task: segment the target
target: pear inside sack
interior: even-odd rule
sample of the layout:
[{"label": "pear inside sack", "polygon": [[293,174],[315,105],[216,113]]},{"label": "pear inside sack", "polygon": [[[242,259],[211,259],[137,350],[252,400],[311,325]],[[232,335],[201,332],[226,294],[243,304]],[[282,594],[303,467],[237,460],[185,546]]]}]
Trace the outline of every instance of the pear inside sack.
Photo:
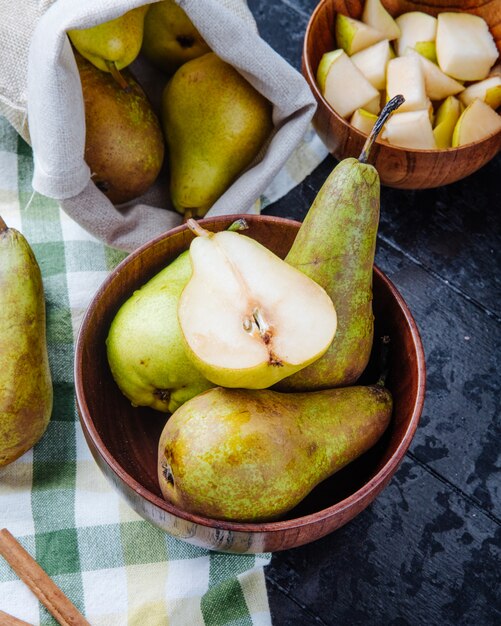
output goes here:
[{"label": "pear inside sack", "polygon": [[322,287],[302,273],[287,264],[264,246],[244,235],[228,231],[213,234],[207,233],[194,239],[189,247],[193,274],[179,299],[178,316],[188,353],[205,376],[214,383],[226,387],[265,388],[301,369],[323,355],[335,336],[337,318],[333,302]]}]

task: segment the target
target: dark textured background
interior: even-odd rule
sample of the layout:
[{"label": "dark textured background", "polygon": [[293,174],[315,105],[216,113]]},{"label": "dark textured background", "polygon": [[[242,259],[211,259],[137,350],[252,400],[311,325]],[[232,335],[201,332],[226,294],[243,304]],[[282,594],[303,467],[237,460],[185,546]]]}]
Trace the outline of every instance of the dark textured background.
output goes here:
[{"label": "dark textured background", "polygon": [[[483,169],[458,183],[429,191],[405,191],[382,188],[381,216],[376,263],[394,282],[406,300],[421,331],[427,362],[427,393],[421,422],[409,451],[392,482],[370,507],[342,529],[319,541],[297,549],[274,554],[266,573],[273,621],[275,626],[326,625],[470,625],[487,626],[501,623],[500,373],[501,261],[501,154]],[[300,68],[303,34],[317,0],[248,0],[263,38],[295,67]],[[302,220],[318,190],[337,161],[330,156],[303,183],[264,213]]]}]

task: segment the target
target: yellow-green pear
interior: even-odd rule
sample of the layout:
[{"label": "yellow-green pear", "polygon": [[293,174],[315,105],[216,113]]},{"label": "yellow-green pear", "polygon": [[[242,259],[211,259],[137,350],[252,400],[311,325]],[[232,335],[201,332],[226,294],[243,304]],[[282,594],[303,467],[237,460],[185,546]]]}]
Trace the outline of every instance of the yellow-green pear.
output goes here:
[{"label": "yellow-green pear", "polygon": [[173,0],[164,0],[151,5],[145,17],[142,51],[146,58],[160,69],[169,74],[173,74],[183,63],[209,52],[210,48],[193,24],[184,10]]},{"label": "yellow-green pear", "polygon": [[143,38],[144,18],[149,5],[144,5],[129,11],[113,20],[108,21],[86,29],[77,29],[68,31],[68,35],[73,45],[80,53],[99,69],[106,72],[111,72],[121,85],[126,86],[120,76],[119,70],[127,66],[135,60],[140,51]]},{"label": "yellow-green pear", "polygon": [[308,365],[325,353],[331,343],[336,331],[337,319],[333,302],[324,289],[302,272],[292,267],[260,243],[242,234],[229,231],[213,233],[204,229],[191,218],[187,223],[196,235],[190,245],[192,275],[181,295],[178,307],[178,317],[188,356],[207,379],[218,385],[228,387],[265,388]]},{"label": "yellow-green pear", "polygon": [[448,96],[441,104],[437,110],[434,125],[433,132],[438,149],[445,149],[452,146],[452,136],[457,122],[462,111],[462,107],[460,101],[453,96]]},{"label": "yellow-green pear", "polygon": [[501,116],[493,110],[490,106],[480,99],[476,98],[465,108],[458,120],[455,127],[452,139],[452,146],[455,147],[481,140],[501,130]]},{"label": "yellow-green pear", "polygon": [[183,345],[177,315],[179,297],[191,275],[191,266],[187,250],[137,290],[120,308],[112,321],[106,343],[108,360],[113,377],[124,395],[136,406],[147,406],[162,412],[173,412],[187,400],[212,386],[193,365],[186,355]]},{"label": "yellow-green pear", "polygon": [[0,467],[9,464],[31,448],[43,435],[48,425],[52,411],[53,393],[46,341],[46,321],[44,291],[40,269],[29,243],[21,233],[7,226],[0,217],[0,425]]},{"label": "yellow-green pear", "polygon": [[170,165],[170,194],[174,209],[187,216],[202,217],[239,176],[256,158],[272,134],[273,128],[271,103],[248,82],[236,69],[211,52],[183,64],[169,81],[164,90],[162,100],[162,119],[168,150]]},{"label": "yellow-green pear", "polygon": [[469,85],[459,96],[459,98],[464,105],[467,106],[476,98],[483,100],[488,105],[495,110],[501,106],[501,76],[497,76],[493,75],[481,81]]},{"label": "yellow-green pear", "polygon": [[203,393],[184,404],[167,422],[160,437],[158,452],[158,480],[165,499],[186,511],[217,519],[251,522],[277,519],[295,507],[318,484],[364,453],[375,444],[388,426],[392,411],[392,396],[382,383],[366,387],[358,386],[314,392],[285,394],[269,390],[252,390],[216,388]]}]

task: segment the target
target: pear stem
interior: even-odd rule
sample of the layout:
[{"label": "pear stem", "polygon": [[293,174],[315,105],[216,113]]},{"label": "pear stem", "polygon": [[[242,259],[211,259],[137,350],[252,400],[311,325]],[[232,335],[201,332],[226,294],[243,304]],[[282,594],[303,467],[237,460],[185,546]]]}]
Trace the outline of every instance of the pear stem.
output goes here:
[{"label": "pear stem", "polygon": [[229,226],[227,230],[231,232],[239,231],[248,229],[250,227],[249,226],[247,222],[244,218],[240,218],[234,222]]},{"label": "pear stem", "polygon": [[127,92],[131,92],[131,87],[127,82],[118,69],[115,62],[111,61],[106,61],[106,64],[112,76],[123,90]]},{"label": "pear stem", "polygon": [[0,233],[6,231],[8,228],[5,222],[1,216],[0,217]]},{"label": "pear stem", "polygon": [[205,229],[193,218],[189,218],[186,223],[191,232],[197,236],[208,237],[212,237],[213,233]]},{"label": "pear stem", "polygon": [[359,157],[359,162],[364,163],[368,163],[369,154],[375,141],[376,140],[384,125],[393,112],[406,100],[402,95],[396,95],[386,103],[386,104],[379,115],[364,145],[361,153]]},{"label": "pear stem", "polygon": [[376,386],[384,387],[385,385],[389,370],[390,343],[391,341],[389,336],[385,335],[380,338],[380,342],[381,346],[379,357],[379,370],[380,374],[377,383],[376,381]]}]

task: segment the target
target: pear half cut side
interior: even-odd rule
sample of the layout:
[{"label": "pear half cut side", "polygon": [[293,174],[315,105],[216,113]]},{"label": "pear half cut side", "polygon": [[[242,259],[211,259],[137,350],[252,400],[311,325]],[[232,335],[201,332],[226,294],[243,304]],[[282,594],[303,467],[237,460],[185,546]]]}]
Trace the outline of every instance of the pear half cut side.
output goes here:
[{"label": "pear half cut side", "polygon": [[242,234],[225,231],[216,234],[205,231],[192,241],[190,248],[192,275],[181,296],[178,308],[178,316],[188,355],[196,366],[211,382],[226,387],[237,387],[253,389],[266,388],[306,366],[324,354],[333,340],[338,325],[334,304],[323,288],[300,271],[293,268],[261,244]]}]

